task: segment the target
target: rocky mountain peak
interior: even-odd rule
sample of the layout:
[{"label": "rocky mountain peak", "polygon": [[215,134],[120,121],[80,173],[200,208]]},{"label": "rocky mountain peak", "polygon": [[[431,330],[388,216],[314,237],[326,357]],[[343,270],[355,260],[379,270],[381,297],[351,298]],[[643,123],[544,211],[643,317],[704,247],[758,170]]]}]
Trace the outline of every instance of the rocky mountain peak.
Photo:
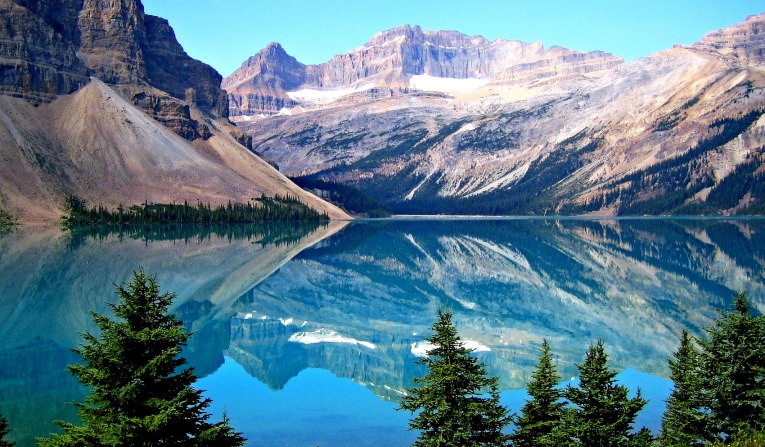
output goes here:
[{"label": "rocky mountain peak", "polygon": [[284,49],[278,42],[270,42],[260,51],[246,60],[239,68],[246,68],[260,65],[264,61],[279,61],[291,58]]},{"label": "rocky mountain peak", "polygon": [[421,28],[417,25],[414,26],[406,25],[401,26],[386,30],[378,33],[363,45],[363,47],[371,47],[388,44],[389,43],[403,40],[418,41],[422,41],[424,38],[424,34]]},{"label": "rocky mountain peak", "polygon": [[237,71],[224,79],[221,85],[223,89],[234,89],[240,87],[245,81],[251,81],[250,85],[270,89],[279,89],[288,90],[298,87],[305,80],[305,66],[287,53],[278,42],[272,42],[257,53],[246,60]]},{"label": "rocky mountain peak", "polygon": [[[90,76],[96,77],[109,84],[121,86],[129,95],[145,95],[147,89],[155,88],[170,95],[174,100],[166,99],[149,101],[153,114],[163,101],[193,103],[201,109],[219,116],[227,116],[226,95],[220,88],[220,75],[209,66],[189,57],[178,42],[172,29],[166,20],[145,14],[141,0],[0,0],[0,15],[10,18],[0,30],[0,70],[14,74],[0,79],[0,91],[38,103],[53,99],[56,95],[72,93],[88,82]],[[183,104],[174,104],[174,108],[183,108]]]},{"label": "rocky mountain peak", "polygon": [[363,45],[367,48],[399,42],[404,45],[429,45],[440,46],[450,48],[465,48],[485,46],[491,42],[481,36],[470,36],[458,31],[446,30],[423,31],[419,25],[412,26],[405,25],[380,32]]},{"label": "rocky mountain peak", "polygon": [[735,62],[742,65],[765,65],[765,13],[748,17],[742,22],[734,26],[709,33],[701,40],[692,46],[692,48],[718,53]]}]

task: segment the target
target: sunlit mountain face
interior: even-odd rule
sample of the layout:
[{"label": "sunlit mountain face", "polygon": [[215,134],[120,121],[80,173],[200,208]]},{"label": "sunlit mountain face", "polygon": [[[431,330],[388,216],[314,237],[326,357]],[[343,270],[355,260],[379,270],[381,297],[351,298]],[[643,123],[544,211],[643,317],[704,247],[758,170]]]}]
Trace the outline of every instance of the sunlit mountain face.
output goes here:
[{"label": "sunlit mountain face", "polygon": [[228,91],[230,118],[251,137],[253,150],[276,163],[281,171],[303,183],[332,182],[359,189],[399,214],[580,215],[665,215],[764,214],[765,191],[756,185],[762,184],[765,97],[763,15],[755,16],[725,30],[712,32],[690,47],[679,46],[627,63],[614,55],[498,39],[493,41],[452,31],[425,31],[417,27],[402,27],[382,32],[358,48],[318,65],[303,65],[276,43],[268,46],[249,59],[221,85]]}]

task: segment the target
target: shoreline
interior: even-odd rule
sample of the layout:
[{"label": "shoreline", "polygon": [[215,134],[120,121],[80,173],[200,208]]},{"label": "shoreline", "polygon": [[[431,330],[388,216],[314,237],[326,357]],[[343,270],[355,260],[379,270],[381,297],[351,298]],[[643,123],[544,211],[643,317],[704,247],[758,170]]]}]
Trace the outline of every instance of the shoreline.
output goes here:
[{"label": "shoreline", "polygon": [[393,216],[382,218],[377,218],[359,217],[347,220],[350,222],[357,221],[385,221],[428,220],[459,221],[482,220],[528,220],[551,221],[562,220],[595,221],[636,220],[760,220],[765,219],[765,215],[742,215],[720,216],[666,216],[662,215],[656,216],[617,216],[619,215],[608,216],[574,215],[570,216],[564,215],[531,216],[523,215],[504,215],[500,216],[486,215],[391,215]]}]

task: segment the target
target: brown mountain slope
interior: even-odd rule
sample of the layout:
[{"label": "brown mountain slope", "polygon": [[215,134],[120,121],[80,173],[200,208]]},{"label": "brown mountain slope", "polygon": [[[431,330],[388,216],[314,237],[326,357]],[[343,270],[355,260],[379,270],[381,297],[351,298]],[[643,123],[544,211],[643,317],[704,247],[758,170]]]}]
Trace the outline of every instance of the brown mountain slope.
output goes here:
[{"label": "brown mountain slope", "polygon": [[194,202],[201,200],[207,202],[245,201],[262,195],[287,194],[295,195],[308,205],[326,212],[333,218],[347,217],[342,211],[301,190],[273,168],[235,141],[224,129],[231,124],[221,119],[211,129],[212,136],[206,140],[200,139],[192,143],[182,138],[141,111],[100,80],[92,79],[88,85],[71,95],[64,96],[51,103],[35,107],[20,99],[0,97],[0,148],[3,164],[0,174],[0,199],[5,209],[27,221],[55,221],[62,213],[62,198],[67,194],[75,193],[90,203],[112,206],[144,202]]},{"label": "brown mountain slope", "polygon": [[336,218],[348,217],[342,211],[303,191],[269,165],[234,140],[224,129],[230,125],[224,120],[216,121],[210,139],[188,142],[138,109],[101,81],[93,79],[89,84],[72,95],[64,96],[51,103],[35,107],[20,99],[0,97],[0,152],[3,163],[0,167],[0,201],[5,209],[27,221],[54,221],[60,218],[64,195],[74,193],[91,203],[112,206],[144,202],[194,202],[201,200],[207,202],[245,201],[262,195],[289,194],[299,197],[303,202]]},{"label": "brown mountain slope", "polygon": [[215,204],[276,195],[295,195],[303,202],[336,218],[348,217],[343,211],[303,191],[241,144],[249,140],[227,120],[226,94],[219,86],[222,77],[209,66],[187,56],[166,20],[144,14],[141,0],[0,0],[0,97],[0,208],[27,222],[51,222],[60,218],[64,196],[75,193],[91,204],[113,206],[149,202],[204,202]]}]

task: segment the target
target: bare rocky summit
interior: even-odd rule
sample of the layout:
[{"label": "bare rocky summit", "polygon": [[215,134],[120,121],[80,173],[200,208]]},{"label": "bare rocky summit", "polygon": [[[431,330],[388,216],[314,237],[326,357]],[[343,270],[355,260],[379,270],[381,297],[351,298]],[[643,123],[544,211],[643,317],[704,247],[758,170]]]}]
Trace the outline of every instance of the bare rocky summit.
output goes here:
[{"label": "bare rocky summit", "polygon": [[715,54],[721,54],[730,60],[738,62],[741,66],[758,65],[765,65],[765,20],[760,16],[751,16],[737,26],[709,33],[699,42],[693,46],[694,48],[709,51]]},{"label": "bare rocky summit", "polygon": [[305,192],[247,149],[250,139],[228,121],[227,93],[220,88],[222,77],[211,67],[186,55],[166,20],[145,14],[140,0],[0,0],[0,158],[0,207],[28,221],[51,221],[59,218],[65,194],[77,194],[90,203],[116,207],[119,203],[202,201],[216,203],[244,201],[264,195],[292,195],[336,218],[346,216],[341,210]]},{"label": "bare rocky summit", "polygon": [[[282,48],[270,62],[248,72],[246,64],[222,83],[228,91],[231,119],[253,138],[252,148],[275,162],[285,174],[355,186],[400,213],[563,214],[714,214],[765,213],[765,165],[765,68],[763,64],[765,15],[758,15],[728,29],[712,32],[690,47],[679,46],[627,64],[617,57],[597,51],[584,53],[558,47],[503,40],[492,41],[451,31],[424,31],[416,27],[401,27],[381,33],[357,49],[319,65],[278,65],[289,57]],[[265,50],[251,60],[268,58]],[[260,87],[270,78],[268,90]],[[260,101],[248,100],[253,93]]]},{"label": "bare rocky summit", "polygon": [[348,96],[352,93],[365,98],[379,99],[408,93],[417,89],[417,76],[490,82],[506,80],[552,78],[560,80],[564,77],[599,72],[621,63],[622,59],[602,52],[582,53],[558,47],[545,48],[541,43],[531,44],[499,39],[491,42],[480,36],[470,36],[454,31],[423,31],[419,26],[404,26],[379,33],[359,48],[318,65],[304,65],[291,56],[277,43],[271,44],[243,63],[242,67],[223,80],[222,87],[228,91],[230,112],[234,121],[242,121],[252,116],[276,114],[283,110],[299,106],[310,110],[325,103],[323,95],[310,95],[310,91],[326,91],[330,97]]}]

